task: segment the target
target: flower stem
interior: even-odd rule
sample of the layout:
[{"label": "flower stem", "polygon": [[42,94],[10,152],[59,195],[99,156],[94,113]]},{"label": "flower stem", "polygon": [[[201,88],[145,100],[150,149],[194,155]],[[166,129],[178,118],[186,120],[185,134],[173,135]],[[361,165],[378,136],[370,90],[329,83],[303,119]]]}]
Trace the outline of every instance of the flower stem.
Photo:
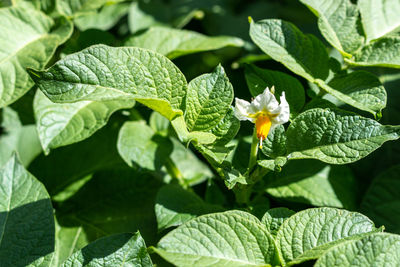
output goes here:
[{"label": "flower stem", "polygon": [[257,137],[256,127],[254,130],[252,140],[250,155],[248,167],[248,174],[256,164],[257,158],[258,149],[259,141]]}]

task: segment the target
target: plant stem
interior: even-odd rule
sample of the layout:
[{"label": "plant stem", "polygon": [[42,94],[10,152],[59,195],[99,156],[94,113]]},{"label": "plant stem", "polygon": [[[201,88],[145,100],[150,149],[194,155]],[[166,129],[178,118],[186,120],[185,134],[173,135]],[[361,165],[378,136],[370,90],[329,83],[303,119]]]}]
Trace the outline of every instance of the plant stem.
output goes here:
[{"label": "plant stem", "polygon": [[248,167],[248,173],[250,173],[252,169],[256,164],[257,158],[258,149],[259,141],[257,137],[256,127],[254,130],[252,140],[250,155]]},{"label": "plant stem", "polygon": [[165,163],[165,166],[169,175],[173,178],[176,179],[181,186],[186,189],[188,188],[188,186],[182,174],[170,157],[169,156]]},{"label": "plant stem", "polygon": [[251,188],[249,185],[237,184],[234,188],[233,190],[235,194],[236,202],[239,204],[246,204],[248,203],[251,192]]}]

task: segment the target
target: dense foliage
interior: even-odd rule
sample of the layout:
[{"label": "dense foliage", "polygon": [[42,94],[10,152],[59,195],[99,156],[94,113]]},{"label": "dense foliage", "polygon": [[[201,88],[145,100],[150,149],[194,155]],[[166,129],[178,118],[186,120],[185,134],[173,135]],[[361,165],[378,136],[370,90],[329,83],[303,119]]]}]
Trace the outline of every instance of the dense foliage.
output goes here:
[{"label": "dense foliage", "polygon": [[[241,266],[267,266],[314,265],[319,267],[338,266],[400,266],[400,145],[400,111],[399,107],[400,67],[400,2],[396,0],[287,0],[283,1],[241,0],[149,0],[145,1],[69,0],[2,0],[0,7],[0,266]],[[273,128],[261,144],[251,121],[238,121],[234,98],[249,100],[263,93],[267,86],[277,97],[285,95],[290,108],[289,121]]]}]

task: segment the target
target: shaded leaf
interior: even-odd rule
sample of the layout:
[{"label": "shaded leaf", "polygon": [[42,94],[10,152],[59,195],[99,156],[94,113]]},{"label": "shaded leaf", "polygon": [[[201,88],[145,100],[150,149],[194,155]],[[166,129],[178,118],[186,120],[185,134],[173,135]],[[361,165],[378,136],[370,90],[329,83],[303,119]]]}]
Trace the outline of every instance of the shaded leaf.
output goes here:
[{"label": "shaded leaf", "polygon": [[120,168],[126,166],[119,155],[116,147],[118,132],[122,124],[117,116],[110,120],[107,126],[97,132],[92,136],[82,142],[63,147],[53,150],[51,154],[46,157],[43,153],[30,164],[29,169],[46,187],[50,195],[53,196],[60,192],[73,183],[99,170]]},{"label": "shaded leaf", "polygon": [[79,30],[84,31],[88,29],[98,29],[106,31],[113,27],[122,17],[128,13],[129,7],[129,3],[117,3],[103,6],[98,12],[94,11],[90,12],[78,17],[74,20],[74,24],[78,27]]},{"label": "shaded leaf", "polygon": [[170,156],[171,160],[176,166],[178,168],[187,184],[191,186],[201,183],[208,179],[212,178],[214,176],[212,172],[208,166],[202,161],[189,149],[182,144],[175,138],[169,138],[172,142],[173,146],[173,150]]},{"label": "shaded leaf", "polygon": [[0,190],[1,194],[0,205],[0,259],[1,265],[8,266],[26,266],[34,262],[34,265],[48,266],[53,256],[55,232],[54,227],[53,210],[49,196],[44,186],[20,164],[15,154],[4,166],[0,171]]},{"label": "shaded leaf", "polygon": [[157,220],[158,230],[160,231],[173,226],[178,226],[200,215],[214,212],[223,211],[222,207],[216,205],[212,205],[205,202],[198,196],[194,193],[185,190],[181,187],[177,185],[167,185],[162,187],[158,193],[156,199],[155,211]]},{"label": "shaded leaf", "polygon": [[173,148],[171,142],[167,137],[163,137],[155,134],[153,130],[142,121],[138,122],[133,121],[124,123],[120,130],[117,144],[118,150],[121,156],[130,167],[139,166],[139,167],[155,171],[160,170],[164,163],[168,158]]},{"label": "shaded leaf", "polygon": [[245,43],[240,39],[235,37],[223,36],[210,37],[193,31],[175,29],[164,27],[151,27],[144,33],[140,35],[128,38],[124,44],[126,46],[131,46],[140,47],[152,50],[167,56],[168,58],[173,59],[187,54],[198,53],[198,52],[214,50],[229,46],[242,47]]},{"label": "shaded leaf", "polygon": [[33,159],[42,151],[36,129],[35,125],[22,125],[18,115],[15,111],[8,107],[2,109],[2,117],[3,115],[1,126],[3,132],[0,136],[0,167],[2,166],[11,158],[14,151],[17,153],[21,161],[24,166],[28,166]]},{"label": "shaded leaf", "polygon": [[384,225],[386,230],[390,232],[400,233],[399,215],[398,211],[400,207],[400,165],[396,165],[393,167],[384,171],[377,177],[373,181],[365,195],[361,205],[361,211],[372,219],[378,225]]},{"label": "shaded leaf", "polygon": [[310,204],[316,206],[327,206],[350,209],[355,209],[357,206],[357,184],[349,168],[345,166],[330,166],[313,160],[292,161],[284,167],[281,173],[272,173],[267,183],[267,187],[266,192],[272,196],[277,198],[300,203]]},{"label": "shaded leaf", "polygon": [[151,259],[147,251],[146,244],[138,231],[134,235],[130,234],[120,234],[106,237],[99,239],[85,247],[81,250],[75,253],[70,257],[61,265],[63,267],[74,266],[123,266],[127,265],[136,266],[153,266]]},{"label": "shaded leaf", "polygon": [[108,0],[57,0],[57,10],[61,13],[70,16],[78,16],[82,13],[83,13],[94,10],[99,8],[108,2]]},{"label": "shaded leaf", "polygon": [[134,104],[134,100],[120,101],[105,101],[101,102],[89,101],[82,101],[74,103],[54,103],[47,98],[39,89],[36,93],[33,105],[37,124],[37,129],[40,140],[45,153],[49,153],[51,149],[67,145],[81,141],[91,136],[95,132],[106,124],[111,114],[117,110],[125,108],[131,108]]},{"label": "shaded leaf", "polygon": [[68,258],[74,253],[88,244],[89,242],[83,229],[84,228],[80,226],[74,227],[62,227],[56,222],[56,231],[55,248],[55,252],[54,259],[51,266],[58,267]]},{"label": "shaded leaf", "polygon": [[92,178],[70,198],[63,202],[58,204],[57,214],[57,220],[62,227],[82,227],[88,240],[93,241],[100,237],[123,232],[133,232],[140,230],[143,237],[150,243],[156,241],[157,228],[154,210],[155,200],[156,194],[162,184],[162,182],[148,174],[133,171],[132,169],[115,169],[110,171],[103,171],[95,173]]}]

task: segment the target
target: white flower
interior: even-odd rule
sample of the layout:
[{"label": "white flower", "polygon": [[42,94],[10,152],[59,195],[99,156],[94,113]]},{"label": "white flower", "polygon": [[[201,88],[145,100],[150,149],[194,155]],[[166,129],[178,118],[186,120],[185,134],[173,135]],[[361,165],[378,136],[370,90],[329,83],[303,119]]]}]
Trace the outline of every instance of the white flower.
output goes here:
[{"label": "white flower", "polygon": [[240,120],[248,120],[256,124],[257,137],[260,141],[260,148],[262,148],[262,141],[265,140],[268,135],[268,133],[278,125],[288,122],[290,113],[289,105],[285,98],[285,94],[283,91],[280,100],[280,105],[272,92],[274,92],[274,87],[271,88],[271,93],[268,87],[267,87],[262,94],[259,95],[250,103],[244,100],[236,98],[235,103],[235,116]]}]

